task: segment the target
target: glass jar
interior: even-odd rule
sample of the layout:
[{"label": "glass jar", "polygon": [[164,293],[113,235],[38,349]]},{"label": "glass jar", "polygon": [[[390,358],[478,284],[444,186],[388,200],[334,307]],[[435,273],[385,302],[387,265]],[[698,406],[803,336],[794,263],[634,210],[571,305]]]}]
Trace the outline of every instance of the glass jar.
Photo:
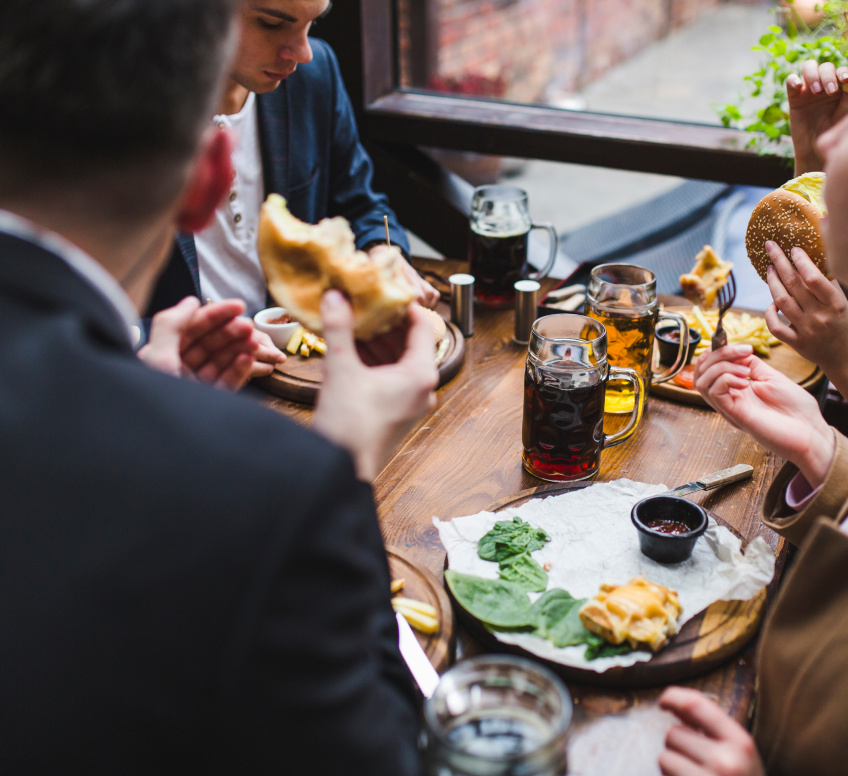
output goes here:
[{"label": "glass jar", "polygon": [[485,655],[459,664],[443,675],[436,691],[425,703],[423,740],[425,771],[426,776],[561,776],[567,772],[566,735],[572,716],[572,704],[569,692],[560,679],[547,669],[527,659],[509,656]]}]

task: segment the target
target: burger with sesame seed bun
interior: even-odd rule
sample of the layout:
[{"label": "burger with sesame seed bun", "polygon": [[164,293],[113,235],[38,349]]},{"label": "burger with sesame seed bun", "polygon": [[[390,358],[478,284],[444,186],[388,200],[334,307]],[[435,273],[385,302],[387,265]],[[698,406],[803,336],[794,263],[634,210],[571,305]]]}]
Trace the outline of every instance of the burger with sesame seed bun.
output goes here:
[{"label": "burger with sesame seed bun", "polygon": [[746,245],[749,258],[761,277],[766,280],[768,267],[771,262],[765,248],[766,241],[771,240],[778,244],[788,258],[793,247],[801,247],[823,274],[828,275],[825,244],[820,226],[822,219],[826,214],[826,207],[822,196],[825,182],[825,172],[813,172],[797,177],[765,196],[754,209],[747,228]]}]

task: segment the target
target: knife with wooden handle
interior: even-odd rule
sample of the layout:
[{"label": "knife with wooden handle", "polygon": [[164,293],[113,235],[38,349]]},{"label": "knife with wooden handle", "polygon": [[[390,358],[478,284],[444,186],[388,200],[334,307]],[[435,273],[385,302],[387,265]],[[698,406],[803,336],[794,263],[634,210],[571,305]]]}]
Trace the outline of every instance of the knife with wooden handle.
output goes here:
[{"label": "knife with wooden handle", "polygon": [[750,478],[753,473],[753,467],[746,464],[739,464],[732,467],[718,471],[658,495],[670,495],[679,496],[702,490],[713,490],[728,484]]}]

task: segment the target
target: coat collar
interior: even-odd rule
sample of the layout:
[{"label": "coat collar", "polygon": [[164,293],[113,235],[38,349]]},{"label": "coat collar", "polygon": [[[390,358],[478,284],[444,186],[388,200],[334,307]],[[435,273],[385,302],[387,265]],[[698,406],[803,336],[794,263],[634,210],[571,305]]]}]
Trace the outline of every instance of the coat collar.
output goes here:
[{"label": "coat collar", "polygon": [[18,300],[48,312],[71,311],[83,317],[90,332],[103,341],[132,353],[132,347],[127,336],[124,322],[96,289],[57,255],[24,239],[0,232],[0,288],[9,292]]}]

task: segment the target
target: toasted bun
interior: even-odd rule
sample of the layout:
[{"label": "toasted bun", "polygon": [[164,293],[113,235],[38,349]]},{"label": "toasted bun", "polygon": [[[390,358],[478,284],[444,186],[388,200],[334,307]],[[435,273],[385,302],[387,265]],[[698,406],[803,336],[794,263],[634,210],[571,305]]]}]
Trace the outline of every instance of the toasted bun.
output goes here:
[{"label": "toasted bun", "polygon": [[446,323],[440,314],[433,310],[425,308],[423,308],[433,329],[434,341],[436,345],[443,339],[446,333],[447,329]]},{"label": "toasted bun", "polygon": [[764,196],[754,210],[749,221],[746,237],[746,247],[749,258],[761,277],[765,280],[768,266],[771,262],[765,249],[765,241],[770,240],[776,242],[788,258],[793,247],[801,247],[824,274],[828,274],[825,246],[820,226],[823,214],[819,207],[800,194],[782,187]]},{"label": "toasted bun", "polygon": [[284,197],[271,193],[260,211],[258,234],[258,252],[271,296],[307,329],[319,334],[323,331],[320,309],[321,298],[328,289],[339,289],[349,300],[353,309],[355,335],[358,339],[367,340],[394,327],[406,316],[409,304],[415,299],[415,291],[405,276],[399,260],[401,256],[399,249],[386,247],[373,258],[355,248],[354,236],[346,220],[340,217],[325,219],[313,226],[295,218],[286,207]]}]

